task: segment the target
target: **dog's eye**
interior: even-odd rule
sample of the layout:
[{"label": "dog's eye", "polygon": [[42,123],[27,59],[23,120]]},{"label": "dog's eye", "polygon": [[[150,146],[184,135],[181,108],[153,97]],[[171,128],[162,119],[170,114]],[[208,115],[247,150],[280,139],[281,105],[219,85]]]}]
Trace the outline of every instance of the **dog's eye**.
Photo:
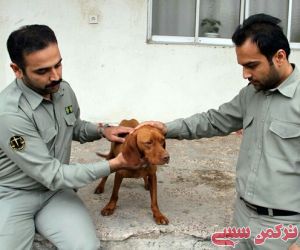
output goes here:
[{"label": "dog's eye", "polygon": [[146,145],[150,145],[154,142],[151,140],[147,141],[145,143]]}]

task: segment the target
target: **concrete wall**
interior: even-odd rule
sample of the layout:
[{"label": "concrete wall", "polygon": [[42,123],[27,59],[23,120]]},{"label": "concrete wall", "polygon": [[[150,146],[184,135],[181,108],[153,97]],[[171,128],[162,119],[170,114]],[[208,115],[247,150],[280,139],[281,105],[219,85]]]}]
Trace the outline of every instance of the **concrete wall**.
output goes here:
[{"label": "concrete wall", "polygon": [[[9,67],[10,62],[6,49],[6,40],[11,31],[23,25],[35,23],[46,24],[53,28],[57,35],[63,59],[63,78],[71,84],[77,95],[82,111],[82,118],[94,121],[103,121],[116,122],[122,119],[134,117],[142,121],[152,119],[165,121],[218,107],[222,103],[231,99],[247,82],[241,78],[242,68],[237,65],[234,48],[186,45],[176,45],[146,44],[147,13],[147,0],[39,0],[0,0],[0,90],[9,84],[15,77]],[[300,61],[300,51],[292,51],[291,62]],[[89,24],[89,15],[98,15],[99,24]]]}]

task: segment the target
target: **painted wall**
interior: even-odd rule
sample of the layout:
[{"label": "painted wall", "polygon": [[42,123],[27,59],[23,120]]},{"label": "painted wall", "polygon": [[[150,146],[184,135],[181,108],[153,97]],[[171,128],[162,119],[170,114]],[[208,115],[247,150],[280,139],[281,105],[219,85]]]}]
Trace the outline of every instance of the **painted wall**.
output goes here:
[{"label": "painted wall", "polygon": [[[216,108],[224,102],[232,99],[247,82],[241,78],[242,69],[236,62],[234,48],[186,45],[174,45],[146,44],[147,13],[147,0],[40,0],[0,0],[0,91],[15,78],[9,66],[10,61],[6,49],[6,41],[10,32],[25,24],[39,23],[48,25],[56,32],[63,59],[63,78],[71,84],[77,95],[82,110],[82,118],[94,121],[117,122],[122,119],[135,117],[141,121],[152,119],[166,121],[204,111],[210,108]],[[296,62],[300,60],[300,51],[293,51],[290,62]],[[98,15],[98,24],[89,24],[89,15]]]}]

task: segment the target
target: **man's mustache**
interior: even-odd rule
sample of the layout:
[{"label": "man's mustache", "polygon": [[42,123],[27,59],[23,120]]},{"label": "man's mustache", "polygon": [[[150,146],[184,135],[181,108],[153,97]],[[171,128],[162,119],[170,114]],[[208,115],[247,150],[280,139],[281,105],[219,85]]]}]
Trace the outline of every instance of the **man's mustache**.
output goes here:
[{"label": "man's mustache", "polygon": [[46,88],[51,88],[61,83],[62,79],[60,79],[56,81],[53,81],[49,84],[44,87]]}]

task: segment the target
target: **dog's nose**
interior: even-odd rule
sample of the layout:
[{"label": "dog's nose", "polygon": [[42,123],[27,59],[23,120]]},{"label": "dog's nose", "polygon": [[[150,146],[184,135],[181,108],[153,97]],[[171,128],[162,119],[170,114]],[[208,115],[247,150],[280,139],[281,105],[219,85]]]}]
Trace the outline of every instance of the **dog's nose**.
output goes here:
[{"label": "dog's nose", "polygon": [[170,159],[170,156],[168,154],[164,156],[163,159],[164,162],[168,163]]}]

